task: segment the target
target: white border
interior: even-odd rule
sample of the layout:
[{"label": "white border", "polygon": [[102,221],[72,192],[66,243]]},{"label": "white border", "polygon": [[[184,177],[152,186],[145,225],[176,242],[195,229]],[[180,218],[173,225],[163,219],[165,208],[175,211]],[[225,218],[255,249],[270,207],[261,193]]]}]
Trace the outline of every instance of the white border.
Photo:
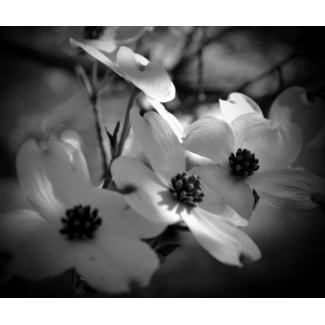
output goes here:
[{"label": "white border", "polygon": [[225,0],[221,1],[211,0],[193,0],[189,1],[181,0],[80,0],[58,0],[54,1],[34,0],[13,0],[1,2],[0,23],[4,25],[42,25],[46,26],[61,25],[150,25],[213,25],[217,26],[264,25],[319,25],[324,25],[324,12],[321,1],[313,0],[306,1],[298,0],[274,0],[270,1],[256,0]]}]

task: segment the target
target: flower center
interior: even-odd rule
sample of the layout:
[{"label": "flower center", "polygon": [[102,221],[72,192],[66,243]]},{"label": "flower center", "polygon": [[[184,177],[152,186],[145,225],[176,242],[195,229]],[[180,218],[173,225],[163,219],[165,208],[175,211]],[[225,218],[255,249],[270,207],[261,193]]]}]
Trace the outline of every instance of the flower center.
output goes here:
[{"label": "flower center", "polygon": [[255,158],[255,154],[248,150],[239,148],[236,153],[236,156],[233,152],[229,157],[229,165],[231,169],[231,173],[232,175],[241,177],[245,178],[245,177],[253,175],[255,171],[256,171],[260,168],[258,164],[259,160]]},{"label": "flower center", "polygon": [[61,220],[64,228],[60,229],[60,234],[66,235],[68,239],[73,240],[86,239],[90,239],[94,237],[95,232],[102,223],[102,219],[98,215],[98,209],[91,210],[89,205],[85,206],[79,205],[73,208],[66,211],[66,217],[62,217]]},{"label": "flower center", "polygon": [[187,176],[189,175],[185,172],[181,174],[180,173],[175,176],[171,178],[171,186],[168,188],[174,198],[183,203],[191,207],[196,207],[198,202],[199,203],[203,201],[204,193],[202,192],[201,183],[199,176],[195,175]]},{"label": "flower center", "polygon": [[88,26],[84,27],[84,38],[87,39],[97,39],[101,37],[102,36],[104,32],[106,27],[100,26]]}]

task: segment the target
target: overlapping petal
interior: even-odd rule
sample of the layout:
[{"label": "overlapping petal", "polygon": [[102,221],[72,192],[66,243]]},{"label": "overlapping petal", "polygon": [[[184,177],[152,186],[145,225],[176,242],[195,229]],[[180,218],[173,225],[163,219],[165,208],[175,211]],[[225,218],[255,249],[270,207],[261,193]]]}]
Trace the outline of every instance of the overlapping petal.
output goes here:
[{"label": "overlapping petal", "polygon": [[[287,168],[285,169],[269,170],[257,173],[247,179],[247,181],[257,192],[263,199],[263,193],[265,193],[264,199],[273,205],[279,208],[284,208],[288,211],[293,211],[310,209],[317,206],[313,200],[313,196],[316,194],[324,195],[325,191],[325,182],[321,179],[305,171],[295,169]],[[268,197],[273,198],[273,200],[268,200]]]},{"label": "overlapping petal", "polygon": [[235,136],[236,148],[247,149],[254,153],[259,162],[260,168],[261,170],[285,167],[292,164],[297,158],[302,146],[302,136],[299,127],[294,124],[286,125],[288,126],[275,125],[269,120],[260,118],[259,114],[251,113],[240,116],[230,124]]},{"label": "overlapping petal", "polygon": [[19,182],[22,190],[32,205],[44,216],[50,220],[56,220],[64,211],[64,204],[57,198],[54,187],[46,171],[44,164],[44,153],[32,139],[24,143],[18,152],[16,160],[16,165]]},{"label": "overlapping petal", "polygon": [[[204,198],[202,202],[198,205],[200,209],[205,211],[205,213],[209,213],[218,216],[223,219],[237,226],[243,227],[248,225],[248,221],[240,216],[239,214],[226,203],[222,196],[214,191],[209,187],[202,184],[202,189],[204,194]],[[190,170],[189,173],[193,173]],[[201,215],[203,212],[201,210]]]},{"label": "overlapping petal", "polygon": [[224,199],[226,203],[230,205],[240,216],[248,220],[252,213],[254,205],[254,196],[249,186],[244,182],[235,178],[230,174],[230,170],[228,168],[224,168],[218,165],[206,165],[204,166],[197,167],[192,170],[199,176],[200,176],[204,185],[209,187],[220,196]]},{"label": "overlapping petal", "polygon": [[220,109],[222,113],[224,119],[227,123],[231,123],[233,121],[238,117],[250,113],[256,113],[263,118],[263,114],[260,108],[257,103],[247,96],[241,93],[236,93],[236,92],[229,95],[227,100],[219,100]]},{"label": "overlapping petal", "polygon": [[58,275],[72,267],[74,262],[73,255],[73,248],[69,245],[67,241],[63,240],[58,228],[51,223],[41,217],[37,212],[29,210],[17,210],[0,217],[0,249],[8,250],[11,256],[10,263],[10,268],[13,273],[24,278],[32,280],[39,280]]},{"label": "overlapping petal", "polygon": [[148,100],[151,105],[169,125],[181,143],[183,140],[183,134],[184,132],[182,124],[179,121],[173,114],[169,113],[161,103],[148,97],[147,98]]},{"label": "overlapping petal", "polygon": [[150,169],[134,158],[128,157],[121,157],[116,159],[115,159],[112,165],[112,172],[113,178],[118,188],[125,192],[124,197],[128,204],[141,215],[153,222],[160,223],[165,225],[174,223],[180,221],[179,215],[177,209],[177,202],[173,200],[167,188]]},{"label": "overlapping petal", "polygon": [[325,103],[319,97],[311,101],[307,98],[307,93],[305,89],[301,87],[291,87],[280,94],[273,103],[270,110],[269,116],[275,123],[283,125],[289,125],[290,123],[294,123],[300,127],[303,135],[303,140],[304,144],[309,142],[320,132],[324,125],[325,121]]},{"label": "overlapping petal", "polygon": [[109,236],[105,241],[101,241],[99,245],[93,245],[81,246],[78,255],[77,253],[76,268],[78,273],[83,276],[88,284],[99,291],[114,293],[129,292],[132,287],[140,287],[148,285],[153,273],[159,267],[159,261],[156,255],[148,245],[138,240],[133,240],[129,238],[117,237]]},{"label": "overlapping petal", "polygon": [[[91,56],[93,57],[108,67],[116,73],[121,76],[123,76],[123,74],[119,67],[117,66],[116,61],[116,52],[109,53],[107,52],[104,53],[100,50],[92,46],[85,43],[80,42],[74,39],[70,39],[70,42],[72,46],[79,47]],[[99,45],[101,44],[96,44]]]},{"label": "overlapping petal", "polygon": [[183,146],[185,149],[210,159],[221,164],[227,162],[230,154],[234,149],[235,142],[232,130],[227,123],[223,121],[210,116],[202,118],[186,127],[184,131],[184,139]]},{"label": "overlapping petal", "polygon": [[[43,150],[38,146],[35,141],[29,140],[21,148],[18,153],[16,162],[18,178],[20,183],[28,198],[39,207],[45,204],[39,201],[50,198],[55,202],[58,208],[60,201],[66,207],[71,207],[75,205],[80,204],[87,198],[90,188],[90,181],[86,163],[80,150],[66,142],[58,141],[54,140],[49,142]],[[43,217],[48,217],[46,211],[41,210]],[[59,209],[58,213],[63,213]]]},{"label": "overlapping petal", "polygon": [[132,108],[130,115],[130,122],[135,134],[136,139],[138,140],[151,164],[152,167],[158,176],[163,180],[166,185],[170,182],[171,177],[175,176],[176,174],[185,170],[185,154],[183,149],[176,136],[167,123],[158,113],[150,111],[146,113],[142,119],[137,108]]},{"label": "overlapping petal", "polygon": [[98,230],[97,229],[96,237],[99,241],[104,240],[109,236],[118,236],[130,238],[148,238],[156,236],[164,230],[165,225],[154,223],[147,220],[133,210],[126,202],[120,193],[102,189],[100,188],[93,188],[90,192],[88,204],[94,209],[98,209],[98,216],[102,218],[102,223]]},{"label": "overlapping petal", "polygon": [[240,229],[226,221],[218,218],[209,217],[206,215],[202,216],[199,209],[193,209],[190,214],[185,211],[182,212],[182,218],[188,226],[199,243],[214,257],[225,264],[241,266],[246,262],[258,260],[261,256],[261,253],[255,243]]},{"label": "overlapping petal", "polygon": [[157,101],[164,102],[172,100],[171,93],[173,90],[173,86],[169,76],[164,67],[160,64],[155,62],[151,62],[142,56],[133,52],[129,47],[121,46],[117,53],[117,64],[123,75],[133,83],[137,87],[150,97],[157,100]]}]

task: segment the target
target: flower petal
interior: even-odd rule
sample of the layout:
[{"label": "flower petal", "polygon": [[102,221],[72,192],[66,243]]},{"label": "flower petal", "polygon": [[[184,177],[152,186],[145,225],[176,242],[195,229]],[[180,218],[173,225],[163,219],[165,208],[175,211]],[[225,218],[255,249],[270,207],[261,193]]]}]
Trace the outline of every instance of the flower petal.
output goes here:
[{"label": "flower petal", "polygon": [[79,274],[84,277],[88,284],[97,290],[110,293],[120,293],[129,292],[132,287],[137,286],[145,286],[149,284],[152,275],[159,266],[159,261],[156,255],[148,245],[138,240],[108,236],[105,241],[94,245],[88,245],[81,248],[78,253],[76,270]]},{"label": "flower petal", "polygon": [[37,146],[35,141],[29,140],[22,146],[17,155],[16,167],[19,181],[22,188],[33,205],[41,212],[42,216],[52,219],[61,214],[63,208],[62,204],[66,207],[70,207],[84,202],[88,195],[90,187],[90,181],[86,163],[81,151],[66,142],[53,140],[49,142],[44,150]]},{"label": "flower petal", "polygon": [[152,167],[158,176],[167,184],[171,181],[169,180],[178,173],[185,171],[185,153],[176,136],[167,123],[157,112],[150,111],[145,114],[143,118],[139,115],[138,109],[132,108],[130,115],[130,122],[135,134],[136,139],[139,141]]},{"label": "flower petal", "polygon": [[121,157],[114,160],[112,166],[112,175],[117,187],[125,192],[124,198],[131,207],[141,215],[151,221],[165,225],[174,223],[180,220],[179,214],[177,209],[178,205],[171,196],[167,187],[163,185],[153,172],[143,164],[134,158],[130,157]]},{"label": "flower petal", "polygon": [[172,100],[171,93],[173,89],[171,80],[165,69],[161,64],[154,62],[150,62],[142,56],[134,53],[129,47],[121,46],[117,53],[117,64],[123,75],[148,96],[160,102],[164,102]]},{"label": "flower petal", "polygon": [[22,190],[31,203],[45,218],[56,219],[64,213],[65,208],[62,202],[57,198],[51,181],[46,173],[43,162],[43,153],[33,140],[29,140],[19,149],[16,160],[16,164],[18,179]]},{"label": "flower petal", "polygon": [[[317,206],[312,200],[314,195],[325,195],[325,182],[321,179],[305,171],[288,168],[286,169],[268,170],[256,174],[248,178],[247,181],[257,192],[261,196],[262,200],[263,193],[268,195],[264,197],[264,199],[272,205],[280,208],[284,208],[288,211],[298,211],[311,209]],[[269,197],[274,198],[273,203],[269,200],[266,199]]]},{"label": "flower petal", "polygon": [[[110,53],[106,52],[105,53],[105,54],[98,49],[85,43],[80,42],[70,38],[70,42],[72,46],[79,47],[83,50],[88,54],[102,63],[108,67],[116,73],[121,76],[124,77],[122,72],[120,68],[117,66],[116,62],[115,53],[108,54]],[[100,45],[97,42],[97,46]]]},{"label": "flower petal", "polygon": [[217,195],[222,197],[227,204],[231,207],[242,217],[248,220],[252,213],[254,205],[254,196],[249,186],[243,181],[236,178],[231,175],[229,170],[220,166],[216,165],[204,165],[206,166],[197,167],[193,168],[193,172],[199,176],[200,176],[204,185],[211,188]]},{"label": "flower petal", "polygon": [[228,123],[230,123],[240,116],[249,113],[256,113],[263,118],[263,114],[260,108],[257,103],[247,96],[241,93],[235,93],[231,93],[226,101],[219,99],[220,109],[223,115],[224,120]]},{"label": "flower petal", "polygon": [[[202,188],[204,195],[203,201],[200,203],[198,205],[200,209],[212,214],[217,215],[231,223],[237,226],[243,227],[248,225],[248,221],[243,218],[230,207],[221,196],[214,191],[209,187],[202,184]],[[193,174],[192,171],[189,171],[190,174]]]},{"label": "flower petal", "polygon": [[148,238],[156,236],[164,230],[166,226],[161,224],[154,223],[144,218],[128,206],[124,198],[120,193],[102,189],[100,188],[94,188],[90,191],[89,200],[89,205],[93,208],[98,208],[98,216],[100,216],[102,220],[102,225],[97,229],[96,237],[99,241],[111,235],[132,238]]},{"label": "flower petal", "polygon": [[184,131],[184,140],[183,145],[185,149],[210,159],[218,163],[224,163],[228,161],[228,158],[234,149],[234,137],[231,129],[228,124],[223,121],[210,116],[202,118],[186,127]]},{"label": "flower petal", "polygon": [[184,132],[182,124],[179,121],[173,114],[169,113],[161,103],[149,97],[147,97],[148,100],[151,105],[160,115],[168,124],[175,134],[180,142],[184,141],[183,140],[183,132]]},{"label": "flower petal", "polygon": [[182,214],[182,218],[188,226],[199,243],[214,257],[225,264],[241,266],[246,262],[258,260],[261,256],[261,253],[255,243],[241,230],[228,222],[217,217],[202,215],[200,209],[195,208],[189,213],[185,211]]},{"label": "flower petal", "polygon": [[231,126],[234,132],[236,145],[236,148],[245,148],[253,152],[259,161],[260,170],[286,167],[294,162],[297,158],[300,152],[302,145],[302,136],[299,127],[293,124],[285,126],[281,125],[275,125],[269,120],[260,118],[260,116],[254,113],[242,115],[232,122]]},{"label": "flower petal", "polygon": [[37,212],[29,210],[17,210],[0,217],[0,245],[3,249],[8,250],[12,254],[11,271],[16,275],[31,280],[39,280],[58,275],[74,266],[73,246],[60,234],[58,228],[41,217]]},{"label": "flower petal", "polygon": [[325,104],[323,100],[319,98],[315,98],[313,101],[309,101],[307,97],[307,93],[305,89],[301,87],[291,87],[280,94],[273,103],[270,110],[269,116],[275,123],[283,125],[288,125],[291,123],[297,124],[301,129],[303,136],[303,142],[305,144],[312,140],[321,130],[324,125],[325,119]]}]

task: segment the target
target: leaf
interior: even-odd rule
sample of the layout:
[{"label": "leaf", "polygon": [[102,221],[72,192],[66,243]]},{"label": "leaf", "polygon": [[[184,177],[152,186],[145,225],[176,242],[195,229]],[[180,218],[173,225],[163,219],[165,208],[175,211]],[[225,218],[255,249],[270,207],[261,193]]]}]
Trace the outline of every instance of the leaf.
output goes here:
[{"label": "leaf", "polygon": [[165,257],[172,253],[172,252],[183,245],[176,243],[169,243],[161,245],[156,248],[156,253],[164,257]]},{"label": "leaf", "polygon": [[108,138],[109,138],[110,146],[111,156],[114,160],[118,145],[117,141],[117,137],[119,132],[120,126],[120,121],[118,121],[113,132],[113,135],[111,134],[110,133],[106,127],[105,128]]}]

